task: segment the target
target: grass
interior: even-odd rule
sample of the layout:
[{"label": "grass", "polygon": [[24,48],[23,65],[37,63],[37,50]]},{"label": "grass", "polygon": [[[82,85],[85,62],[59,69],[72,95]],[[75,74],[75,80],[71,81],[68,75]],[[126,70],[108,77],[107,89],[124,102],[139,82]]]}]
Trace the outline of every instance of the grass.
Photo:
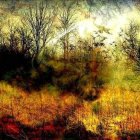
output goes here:
[{"label": "grass", "polygon": [[[42,122],[42,119],[46,119],[48,121],[55,118],[58,112],[63,114],[63,110],[64,110],[71,105],[72,107],[76,102],[76,97],[72,96],[74,95],[69,95],[68,97],[64,97],[60,98],[58,95],[58,91],[52,87],[48,87],[48,89],[45,88],[38,92],[34,91],[31,93],[30,94],[18,89],[19,88],[13,87],[5,83],[1,83],[0,86],[0,90],[2,93],[0,94],[1,106],[1,115],[6,114],[12,115],[16,117],[16,119],[26,124],[35,125]],[[51,94],[50,92],[51,90]]]},{"label": "grass", "polygon": [[[79,123],[77,122],[82,122],[87,130],[92,132],[96,134],[101,134],[105,137],[111,138],[121,136],[126,132],[131,132],[135,133],[140,131],[140,103],[139,105],[140,96],[139,92],[134,92],[127,90],[122,89],[119,87],[113,87],[109,86],[102,90],[101,96],[98,100],[90,102],[89,101],[81,100],[75,96],[69,93],[63,95],[59,94],[57,89],[49,86],[43,89],[38,92],[33,91],[32,93],[28,94],[20,89],[11,86],[4,82],[0,82],[0,90],[1,116],[4,114],[12,115],[19,121],[26,125],[35,126],[44,122],[50,122],[54,120],[59,116],[67,115],[67,128],[69,128],[73,125]],[[53,91],[53,95],[49,94]],[[103,130],[99,129],[101,129],[101,124]],[[75,107],[74,111],[72,109]],[[103,131],[103,133],[100,132]]]},{"label": "grass", "polygon": [[[45,65],[40,66],[42,71],[40,73],[36,70],[31,70],[31,78],[36,80],[41,79],[39,74],[44,77],[50,76],[51,78],[52,83],[48,82],[38,90],[32,90],[29,92],[24,90],[18,86],[10,85],[9,83],[2,81],[0,83],[0,116],[7,115],[14,116],[16,120],[23,124],[31,127],[41,125],[44,123],[52,123],[56,122],[60,124],[64,127],[65,131],[69,130],[74,131],[74,127],[81,123],[81,128],[76,128],[81,130],[82,129],[102,137],[111,139],[118,139],[121,137],[135,136],[139,137],[140,127],[140,106],[139,102],[140,98],[140,89],[139,91],[140,83],[140,76],[133,71],[132,67],[128,67],[124,62],[119,62],[117,65],[110,62],[108,63],[104,63],[105,69],[101,67],[97,71],[97,79],[99,80],[94,79],[96,74],[92,68],[92,63],[91,68],[88,74],[84,74],[85,66],[73,67],[71,63],[68,63],[66,69],[64,69],[64,64],[61,62],[50,61]],[[98,97],[93,100],[86,100],[89,93],[96,94],[96,87],[98,83],[100,91]],[[80,93],[78,95],[68,88],[79,89]],[[100,86],[100,80],[104,80],[102,86]],[[77,84],[74,85],[75,81],[78,81]],[[49,68],[50,72],[51,73],[47,73]],[[25,80],[23,84],[27,84]],[[80,64],[74,64],[78,66]],[[79,98],[81,94],[82,98]],[[52,78],[50,75],[52,74]]]}]

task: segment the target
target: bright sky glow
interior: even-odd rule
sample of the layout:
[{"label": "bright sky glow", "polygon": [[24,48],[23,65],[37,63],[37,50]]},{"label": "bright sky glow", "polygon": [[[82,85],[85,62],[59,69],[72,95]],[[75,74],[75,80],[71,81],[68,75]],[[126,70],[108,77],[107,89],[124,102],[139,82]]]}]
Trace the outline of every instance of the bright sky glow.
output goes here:
[{"label": "bright sky glow", "polygon": [[110,43],[114,41],[118,35],[119,31],[120,33],[121,28],[123,28],[127,23],[128,22],[127,17],[126,15],[118,15],[116,18],[108,20],[108,23],[107,24],[103,24],[102,20],[103,19],[99,18],[95,20],[90,19],[86,19],[80,22],[79,22],[78,26],[78,30],[80,37],[85,38],[89,35],[87,34],[93,34],[94,32],[99,30],[98,27],[99,26],[107,28],[111,34],[108,34],[104,32],[103,34],[107,37],[107,42],[105,43]]},{"label": "bright sky glow", "polygon": [[92,32],[97,30],[97,28],[94,24],[94,21],[91,19],[86,19],[78,23],[78,32],[80,36],[80,37],[84,38],[85,37],[90,33],[92,33]]},{"label": "bright sky glow", "polygon": [[124,27],[127,22],[127,18],[126,15],[123,15],[119,16],[113,19],[110,19],[107,24],[103,24],[102,20],[101,19],[101,18],[96,19],[96,20],[91,18],[85,19],[81,21],[77,22],[77,23],[74,27],[70,28],[67,32],[62,32],[58,33],[54,39],[50,41],[52,42],[49,43],[53,44],[57,43],[58,40],[62,37],[69,32],[73,30],[77,30],[80,37],[82,38],[86,38],[90,35],[94,33],[96,30],[98,33],[99,28],[98,26],[104,27],[108,29],[109,29],[109,30],[111,34],[108,34],[104,32],[103,34],[107,37],[107,41],[106,42],[107,44],[112,42],[116,39],[118,34],[120,31],[120,29]]},{"label": "bright sky glow", "polygon": [[[129,10],[127,10],[123,13],[119,14],[121,13],[116,14],[114,17],[112,17],[106,21],[103,20],[105,19],[101,16],[99,16],[93,15],[95,16],[91,16],[88,18],[82,18],[75,24],[76,25],[72,27],[66,32],[59,32],[56,36],[51,42],[53,44],[57,43],[59,39],[69,32],[73,30],[77,30],[78,31],[78,35],[82,38],[88,38],[90,34],[94,35],[94,32],[97,31],[97,32],[103,28],[105,28],[109,30],[109,33],[106,33],[104,30],[102,34],[103,35],[107,38],[105,42],[108,45],[113,42],[118,38],[119,32],[129,24],[130,19],[132,19],[136,17],[137,22],[139,22],[140,24],[140,16],[134,7],[133,9]],[[102,27],[101,28],[101,29],[98,28]],[[75,39],[74,37],[73,39]],[[73,41],[74,43],[74,40]]]}]

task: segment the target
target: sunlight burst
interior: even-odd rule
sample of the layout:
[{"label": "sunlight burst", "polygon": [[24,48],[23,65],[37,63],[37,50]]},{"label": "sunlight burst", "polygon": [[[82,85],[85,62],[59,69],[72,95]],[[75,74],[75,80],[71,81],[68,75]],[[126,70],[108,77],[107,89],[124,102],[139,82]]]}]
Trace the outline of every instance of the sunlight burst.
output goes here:
[{"label": "sunlight burst", "polygon": [[94,21],[91,19],[86,19],[78,23],[78,30],[80,37],[85,38],[88,34],[93,32],[93,31],[97,30],[97,28],[94,24]]}]

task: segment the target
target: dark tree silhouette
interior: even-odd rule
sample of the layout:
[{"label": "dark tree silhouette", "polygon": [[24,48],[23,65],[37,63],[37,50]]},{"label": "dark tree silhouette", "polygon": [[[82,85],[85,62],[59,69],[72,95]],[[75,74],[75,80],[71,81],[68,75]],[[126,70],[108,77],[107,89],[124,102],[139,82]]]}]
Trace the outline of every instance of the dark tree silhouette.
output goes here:
[{"label": "dark tree silhouette", "polygon": [[27,31],[29,30],[23,27],[21,27],[17,29],[17,34],[18,32],[20,45],[21,49],[20,47],[22,53],[28,56],[33,57],[34,52],[33,51],[33,39],[31,37],[31,33]]}]

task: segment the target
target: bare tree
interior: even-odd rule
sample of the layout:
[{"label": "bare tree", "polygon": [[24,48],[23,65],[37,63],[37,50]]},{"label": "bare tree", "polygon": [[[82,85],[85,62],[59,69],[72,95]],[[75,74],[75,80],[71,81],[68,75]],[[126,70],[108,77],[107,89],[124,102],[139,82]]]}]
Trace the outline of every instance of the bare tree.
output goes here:
[{"label": "bare tree", "polygon": [[33,46],[33,40],[30,35],[32,33],[29,33],[27,29],[23,27],[21,27],[17,29],[17,33],[19,34],[19,39],[21,47],[21,52],[25,55],[32,56],[33,54],[33,50],[32,52]]},{"label": "bare tree", "polygon": [[31,32],[32,38],[33,36],[34,50],[34,59],[35,59],[39,60],[39,56],[41,53],[43,49],[45,49],[46,46],[52,36],[52,27],[54,19],[54,9],[53,11],[49,11],[47,5],[43,4],[45,3],[39,3],[41,4],[37,4],[35,8],[31,7],[30,6],[29,11],[30,12],[26,13],[26,17],[27,25],[29,29]]},{"label": "bare tree", "polygon": [[69,30],[74,27],[75,23],[74,13],[75,15],[74,4],[72,3],[68,4],[67,5],[65,4],[59,17],[60,25],[58,28],[60,32],[64,33],[64,35],[65,36],[61,37],[61,41],[63,48],[63,56],[65,61],[67,61],[69,58],[70,41],[70,35],[73,34],[74,31],[73,30]]}]

